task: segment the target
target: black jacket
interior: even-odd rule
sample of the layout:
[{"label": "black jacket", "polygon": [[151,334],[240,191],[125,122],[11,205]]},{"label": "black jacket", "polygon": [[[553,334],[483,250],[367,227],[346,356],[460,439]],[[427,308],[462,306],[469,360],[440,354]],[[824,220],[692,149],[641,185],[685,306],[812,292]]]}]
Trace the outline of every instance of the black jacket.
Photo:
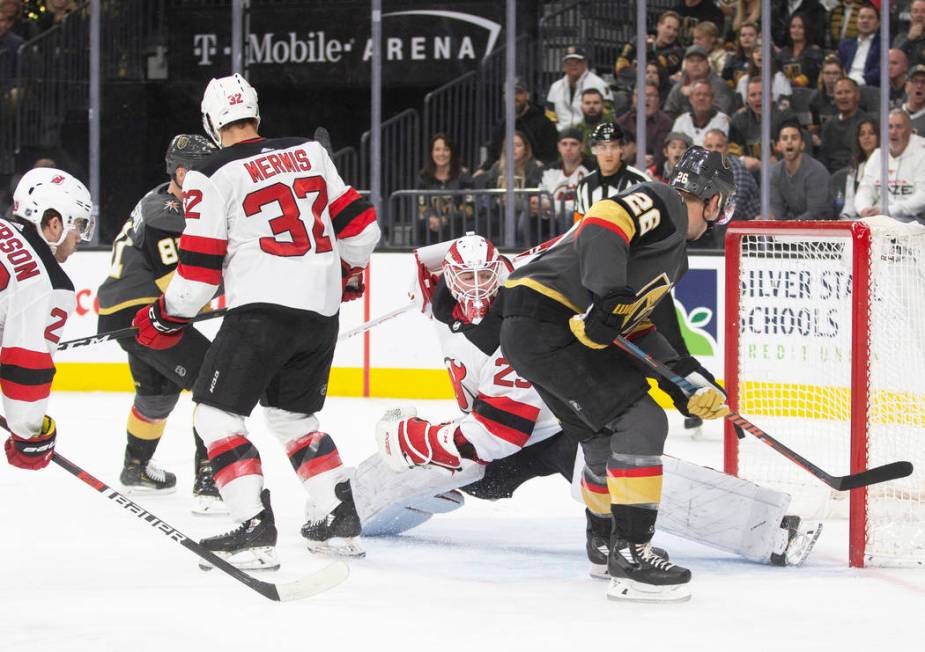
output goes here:
[{"label": "black jacket", "polygon": [[[529,141],[532,148],[534,157],[548,166],[554,164],[558,157],[557,143],[558,133],[555,125],[545,115],[544,109],[535,104],[531,103],[523,115],[516,118],[515,125],[515,130],[523,132]],[[505,133],[505,123],[502,119],[494,128],[487,150],[487,157],[479,167],[487,171],[499,159]]]}]

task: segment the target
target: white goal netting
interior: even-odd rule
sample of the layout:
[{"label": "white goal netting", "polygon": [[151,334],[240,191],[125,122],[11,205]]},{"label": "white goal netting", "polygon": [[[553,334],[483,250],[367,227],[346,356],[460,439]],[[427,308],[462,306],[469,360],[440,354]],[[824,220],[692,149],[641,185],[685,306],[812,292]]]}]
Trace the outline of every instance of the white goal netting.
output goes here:
[{"label": "white goal netting", "polygon": [[[872,233],[869,304],[855,286],[851,258],[864,243],[850,232],[813,235],[745,235],[740,239],[738,378],[739,412],[830,473],[840,475],[851,472],[851,406],[864,398],[851,394],[852,363],[862,364],[867,357],[866,455],[868,468],[899,460],[910,460],[916,468],[911,477],[869,487],[865,522],[864,561],[871,565],[925,565],[925,226],[901,224],[887,218],[865,220]],[[823,518],[848,514],[847,493],[838,494],[754,438],[739,441],[739,475],[788,492],[793,496],[792,511],[806,517]],[[870,338],[858,351],[852,351],[853,303],[860,301],[866,309]]]}]

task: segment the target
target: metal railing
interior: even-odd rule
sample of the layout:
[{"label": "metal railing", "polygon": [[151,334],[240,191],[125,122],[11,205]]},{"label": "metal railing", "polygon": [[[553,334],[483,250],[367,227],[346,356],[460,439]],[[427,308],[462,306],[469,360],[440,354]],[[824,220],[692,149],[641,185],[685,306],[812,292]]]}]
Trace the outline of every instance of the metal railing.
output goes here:
[{"label": "metal railing", "polygon": [[12,174],[15,170],[15,158],[14,154],[15,144],[15,115],[18,92],[13,58],[7,50],[1,50],[0,55],[0,174]]},{"label": "metal railing", "polygon": [[[388,164],[382,167],[381,194],[384,198],[394,191],[403,188],[414,187],[417,183],[417,177],[422,165],[423,147],[421,143],[421,123],[418,111],[414,109],[407,109],[382,122],[381,133],[381,150],[388,155]],[[362,187],[370,188],[370,131],[365,131],[361,137],[360,150],[360,178]]]},{"label": "metal railing", "polygon": [[[379,218],[384,236],[379,248],[386,249],[425,245],[460,237],[470,230],[498,243],[505,242],[504,207],[505,189],[462,189],[457,190],[398,190],[389,195],[388,212]],[[515,244],[520,247],[532,246],[564,232],[572,226],[573,218],[569,200],[556,201],[550,192],[537,188],[515,190],[516,204]]]},{"label": "metal railing", "polygon": [[357,189],[364,185],[360,173],[360,164],[358,152],[354,147],[345,147],[333,153],[332,160],[343,181],[347,184]]}]

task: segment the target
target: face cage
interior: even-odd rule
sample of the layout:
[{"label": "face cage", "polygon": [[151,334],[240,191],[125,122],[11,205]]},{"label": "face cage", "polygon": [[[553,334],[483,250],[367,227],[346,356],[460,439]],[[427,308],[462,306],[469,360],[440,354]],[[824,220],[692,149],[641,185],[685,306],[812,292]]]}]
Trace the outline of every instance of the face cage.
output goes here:
[{"label": "face cage", "polygon": [[[468,266],[454,263],[445,266],[447,285],[454,297],[462,306],[467,318],[473,323],[478,323],[487,313],[493,298],[497,292],[500,284],[501,260],[494,260],[479,266]],[[473,272],[473,284],[471,285],[460,278],[462,273]],[[490,276],[486,281],[482,281],[481,276],[483,272],[488,272]]]}]

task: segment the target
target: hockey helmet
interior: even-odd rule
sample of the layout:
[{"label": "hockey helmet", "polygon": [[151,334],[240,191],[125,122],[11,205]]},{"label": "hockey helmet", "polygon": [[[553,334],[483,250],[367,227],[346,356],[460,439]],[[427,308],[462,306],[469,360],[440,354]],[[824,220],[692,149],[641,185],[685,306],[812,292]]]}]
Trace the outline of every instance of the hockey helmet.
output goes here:
[{"label": "hockey helmet", "polygon": [[223,127],[238,120],[253,119],[259,124],[260,118],[257,91],[238,73],[230,76],[212,79],[207,86],[202,99],[201,108],[204,131],[218,147],[222,147],[220,131]]},{"label": "hockey helmet", "polygon": [[54,248],[62,243],[70,230],[78,230],[81,240],[88,241],[92,238],[95,222],[92,216],[92,201],[89,192],[84,184],[68,173],[54,168],[39,168],[28,171],[21,179],[14,193],[13,215],[34,224],[41,234],[41,220],[48,210],[53,210],[60,215],[63,225],[62,234],[56,242],[48,242]]},{"label": "hockey helmet", "polygon": [[674,168],[669,184],[675,188],[689,193],[707,202],[715,195],[719,195],[719,217],[711,223],[715,224],[725,224],[731,219],[735,208],[734,197],[736,186],[731,166],[727,158],[719,152],[709,151],[700,146],[693,146],[685,151]]},{"label": "hockey helmet", "polygon": [[611,122],[602,122],[593,129],[590,135],[589,141],[592,146],[601,142],[617,142],[622,143],[626,137],[623,130],[618,124]]},{"label": "hockey helmet", "polygon": [[507,269],[502,258],[493,244],[481,236],[469,232],[452,244],[442,263],[443,273],[448,289],[459,304],[467,320],[477,325],[487,313],[502,281],[502,275]]},{"label": "hockey helmet", "polygon": [[207,157],[212,153],[216,151],[216,147],[206,138],[197,134],[178,134],[172,139],[167,149],[165,158],[167,174],[173,179],[179,166],[190,170],[194,163]]}]

